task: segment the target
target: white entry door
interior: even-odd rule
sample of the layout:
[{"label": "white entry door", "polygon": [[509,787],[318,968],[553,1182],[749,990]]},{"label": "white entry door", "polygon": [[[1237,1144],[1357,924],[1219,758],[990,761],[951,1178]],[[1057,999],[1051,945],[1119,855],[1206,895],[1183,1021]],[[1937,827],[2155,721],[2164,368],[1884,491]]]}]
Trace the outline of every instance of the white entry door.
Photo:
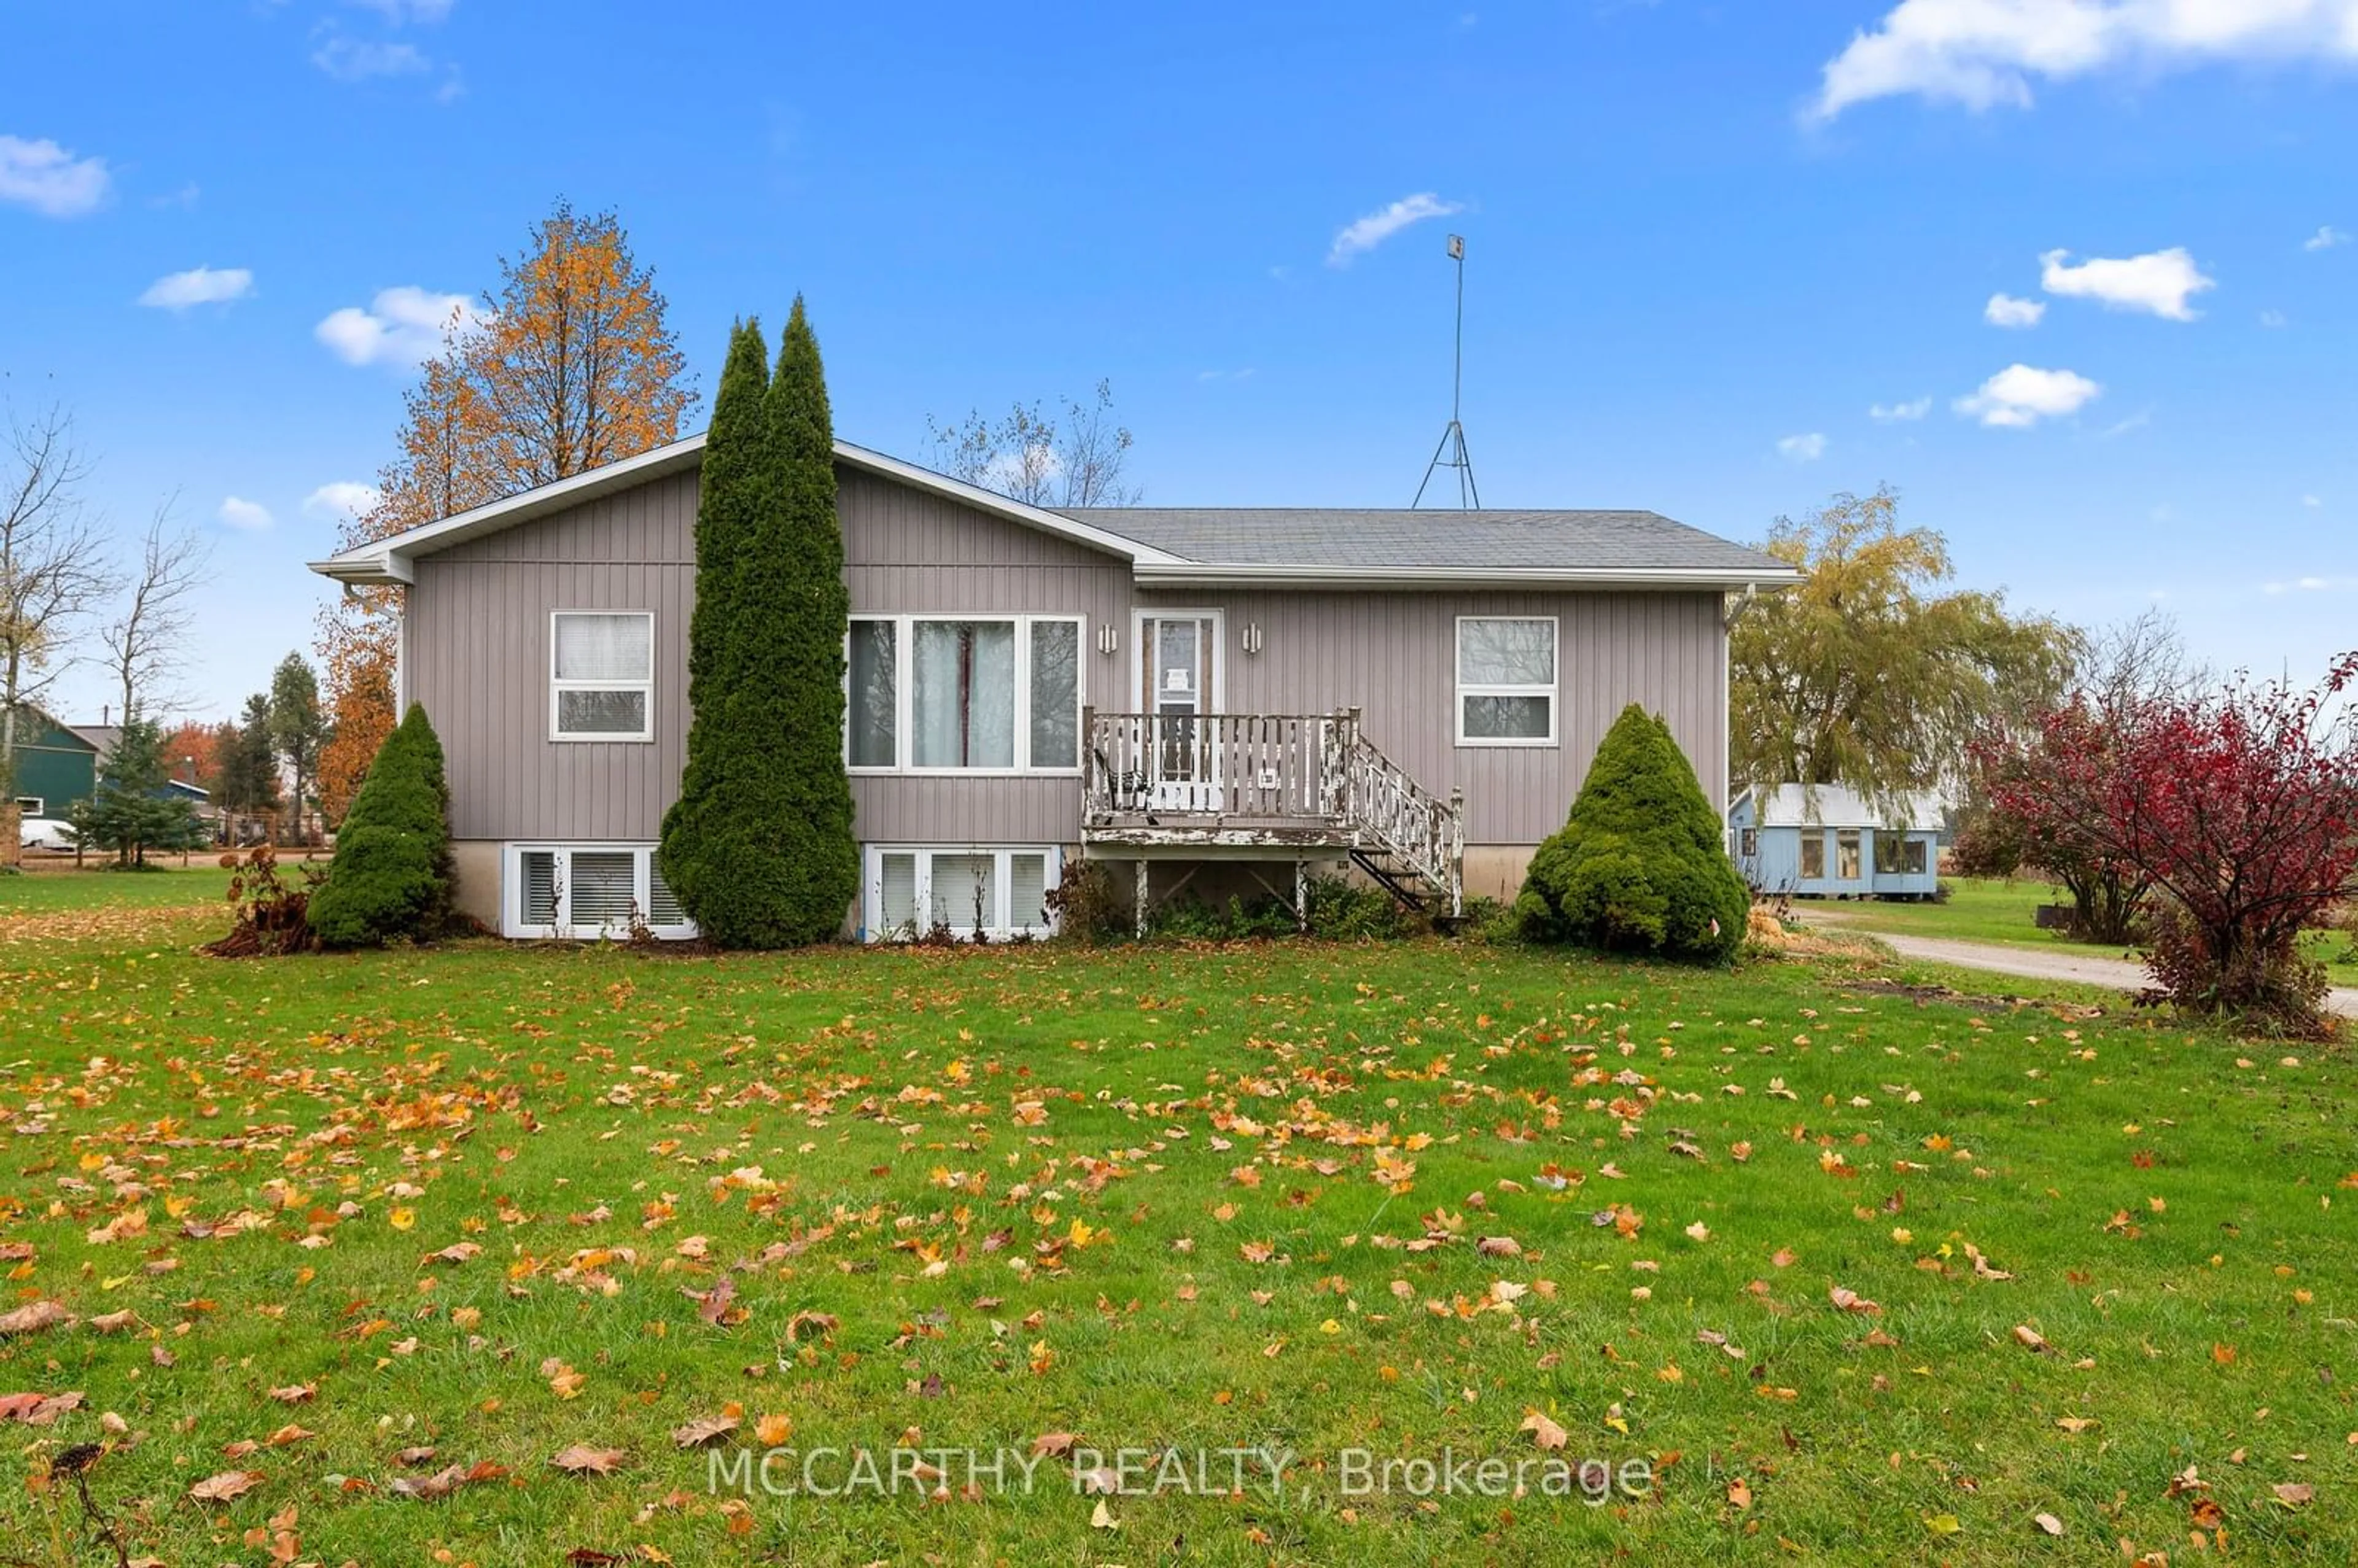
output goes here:
[{"label": "white entry door", "polygon": [[1146,759],[1150,808],[1178,813],[1213,814],[1221,810],[1223,795],[1216,724],[1220,643],[1218,615],[1207,611],[1141,614],[1139,624],[1141,711],[1156,717],[1155,730]]}]

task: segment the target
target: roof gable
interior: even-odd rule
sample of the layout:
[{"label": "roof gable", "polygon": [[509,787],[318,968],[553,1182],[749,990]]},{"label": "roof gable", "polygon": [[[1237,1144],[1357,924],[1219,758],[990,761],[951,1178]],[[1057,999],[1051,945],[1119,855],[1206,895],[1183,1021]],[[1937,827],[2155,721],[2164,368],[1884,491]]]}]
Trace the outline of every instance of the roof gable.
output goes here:
[{"label": "roof gable", "polygon": [[[414,580],[414,560],[699,465],[706,437],[701,433],[649,451],[308,564],[313,571],[347,583],[395,583]],[[1160,551],[1078,520],[1031,505],[839,439],[834,444],[837,462],[937,494],[986,513],[1138,564],[1166,559]]]}]

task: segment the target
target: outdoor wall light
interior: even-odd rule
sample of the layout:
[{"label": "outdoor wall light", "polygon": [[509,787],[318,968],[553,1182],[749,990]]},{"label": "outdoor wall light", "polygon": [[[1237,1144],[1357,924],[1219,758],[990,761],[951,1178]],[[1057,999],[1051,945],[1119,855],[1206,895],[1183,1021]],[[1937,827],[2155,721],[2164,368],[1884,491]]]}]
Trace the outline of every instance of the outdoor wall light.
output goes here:
[{"label": "outdoor wall light", "polygon": [[1117,629],[1109,623],[1099,627],[1097,635],[1097,648],[1101,654],[1110,655],[1116,653],[1119,645]]},{"label": "outdoor wall light", "polygon": [[1248,622],[1241,632],[1241,643],[1244,652],[1249,655],[1256,655],[1261,651],[1263,643],[1262,631],[1257,622]]}]

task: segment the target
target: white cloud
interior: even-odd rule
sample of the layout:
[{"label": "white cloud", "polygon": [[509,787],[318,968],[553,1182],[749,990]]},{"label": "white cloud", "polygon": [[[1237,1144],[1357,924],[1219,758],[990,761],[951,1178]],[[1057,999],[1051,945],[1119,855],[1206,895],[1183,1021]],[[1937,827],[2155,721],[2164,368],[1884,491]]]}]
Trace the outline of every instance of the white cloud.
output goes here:
[{"label": "white cloud", "polygon": [[2288,323],[2288,318],[2281,311],[2274,309],[2266,309],[2261,312],[2258,319],[2261,326],[2272,330],[2285,328]]},{"label": "white cloud", "polygon": [[270,512],[259,503],[231,495],[224,498],[217,510],[217,517],[225,525],[237,530],[251,532],[265,530],[273,525],[274,520]]},{"label": "white cloud", "polygon": [[408,285],[379,291],[367,309],[346,306],[319,322],[314,336],[349,364],[362,365],[384,362],[406,368],[420,363],[441,351],[446,329],[455,320],[462,330],[479,320],[474,308],[463,295],[435,293]]},{"label": "white cloud", "polygon": [[2008,329],[2028,329],[2039,325],[2048,308],[2043,302],[2014,297],[2002,292],[1993,296],[1985,308],[1985,319],[1989,324]]},{"label": "white cloud", "polygon": [[1913,422],[1921,420],[1929,414],[1933,403],[1932,396],[1927,395],[1914,400],[1889,405],[1877,404],[1871,406],[1868,413],[1870,418],[1880,423]]},{"label": "white cloud", "polygon": [[2314,510],[2321,508],[2323,504],[2321,498],[2315,494],[2304,494],[2300,499],[2303,507]]},{"label": "white cloud", "polygon": [[308,515],[339,522],[362,516],[375,507],[381,498],[381,492],[376,487],[361,481],[339,481],[319,486],[305,498],[301,509]]},{"label": "white cloud", "polygon": [[2270,595],[2281,595],[2290,592],[2336,592],[2358,589],[2358,577],[2306,576],[2288,581],[2273,581],[2265,585],[2264,591]]},{"label": "white cloud", "polygon": [[339,33],[328,37],[311,55],[312,63],[330,77],[341,81],[355,82],[426,71],[431,65],[430,59],[412,44],[357,39]]},{"label": "white cloud", "polygon": [[2061,81],[2108,69],[2133,66],[2157,71],[2224,60],[2358,59],[2358,0],[1901,0],[1870,30],[1857,31],[1845,49],[1825,66],[1812,114],[1828,121],[1853,105],[1889,96],[1912,95],[1983,111],[1997,106],[2029,107],[2033,78]]},{"label": "white cloud", "polygon": [[1957,399],[1953,406],[1958,414],[1977,417],[1985,427],[2022,428],[2036,425],[2042,418],[2069,416],[2102,394],[2100,384],[2069,371],[2039,369],[2017,362],[1986,380],[1974,395]]},{"label": "white cloud", "polygon": [[2351,243],[2352,235],[2330,224],[2321,227],[2315,234],[2303,243],[2303,250],[2313,253],[2320,252]]},{"label": "white cloud", "polygon": [[427,24],[438,23],[447,17],[455,0],[346,0],[347,5],[377,12],[396,27],[407,21]]},{"label": "white cloud", "polygon": [[1828,446],[1828,438],[1824,434],[1812,432],[1781,438],[1777,444],[1777,450],[1787,460],[1798,464],[1814,462],[1823,457]]},{"label": "white cloud", "polygon": [[138,297],[138,305],[179,311],[202,304],[223,304],[249,296],[253,290],[253,273],[245,268],[214,269],[202,265],[159,278]]},{"label": "white cloud", "polygon": [[1390,203],[1387,207],[1359,218],[1338,232],[1332,243],[1327,260],[1329,265],[1347,265],[1354,256],[1372,249],[1403,229],[1424,220],[1455,214],[1465,210],[1462,202],[1442,200],[1433,192],[1416,193]]},{"label": "white cloud", "polygon": [[67,218],[84,215],[98,209],[106,200],[113,181],[104,160],[97,157],[77,158],[52,139],[28,140],[0,134],[0,201],[18,202],[49,217]]},{"label": "white cloud", "polygon": [[2191,295],[2214,288],[2216,280],[2202,274],[2185,247],[2175,248],[2124,259],[2092,258],[2076,265],[2069,264],[2070,251],[2054,250],[2042,254],[2042,287],[2051,295],[2099,299],[2107,308],[2147,311],[2172,320],[2191,321],[2199,315],[2187,303]]}]

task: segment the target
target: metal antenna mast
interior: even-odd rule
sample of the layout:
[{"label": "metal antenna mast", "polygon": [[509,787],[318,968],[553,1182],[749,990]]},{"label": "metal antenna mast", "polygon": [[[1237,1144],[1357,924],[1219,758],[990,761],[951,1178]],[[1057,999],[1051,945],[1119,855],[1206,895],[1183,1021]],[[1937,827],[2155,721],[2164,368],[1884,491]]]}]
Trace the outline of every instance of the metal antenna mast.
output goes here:
[{"label": "metal antenna mast", "polygon": [[1464,277],[1465,245],[1463,237],[1453,233],[1447,236],[1447,254],[1455,265],[1456,279],[1455,330],[1454,353],[1452,416],[1411,506],[1416,508],[1438,468],[1450,467],[1457,470],[1461,509],[1480,509],[1481,503],[1461,420]]}]

